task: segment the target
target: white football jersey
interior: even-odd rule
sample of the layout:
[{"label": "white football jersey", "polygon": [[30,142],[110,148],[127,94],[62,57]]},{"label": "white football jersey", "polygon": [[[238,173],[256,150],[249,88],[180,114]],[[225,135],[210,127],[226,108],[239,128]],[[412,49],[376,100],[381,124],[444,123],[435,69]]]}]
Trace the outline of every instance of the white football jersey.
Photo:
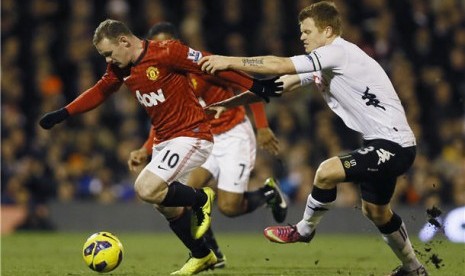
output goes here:
[{"label": "white football jersey", "polygon": [[414,146],[416,143],[414,135],[407,121],[404,110],[391,82],[382,67],[356,45],[338,37],[331,44],[316,49],[309,54],[290,57],[301,80],[302,85],[314,83],[323,96],[328,105],[344,122],[350,128],[361,133],[366,140],[379,139],[386,139],[397,143],[404,147]]}]

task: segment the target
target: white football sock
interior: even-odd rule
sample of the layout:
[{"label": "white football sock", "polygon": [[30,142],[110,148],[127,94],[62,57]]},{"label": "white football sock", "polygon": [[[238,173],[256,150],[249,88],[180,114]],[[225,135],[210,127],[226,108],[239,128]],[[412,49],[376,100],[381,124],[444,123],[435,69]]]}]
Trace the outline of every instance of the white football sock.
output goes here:
[{"label": "white football sock", "polygon": [[421,265],[414,252],[414,250],[409,239],[406,228],[404,223],[402,222],[400,229],[390,234],[382,234],[384,241],[390,246],[392,250],[401,261],[404,268],[408,271],[412,271],[420,267]]},{"label": "white football sock", "polygon": [[309,236],[313,232],[323,216],[332,206],[333,202],[326,203],[322,203],[314,199],[311,194],[308,197],[307,202],[304,213],[303,219],[296,225],[298,233],[303,236]]}]

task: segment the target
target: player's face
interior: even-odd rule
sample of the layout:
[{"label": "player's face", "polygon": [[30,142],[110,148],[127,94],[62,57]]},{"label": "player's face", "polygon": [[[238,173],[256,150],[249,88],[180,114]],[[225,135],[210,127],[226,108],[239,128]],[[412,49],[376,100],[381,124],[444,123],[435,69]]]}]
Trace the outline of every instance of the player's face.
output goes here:
[{"label": "player's face", "polygon": [[311,18],[305,18],[300,24],[301,37],[300,38],[304,44],[305,49],[306,53],[309,53],[315,49],[325,45],[327,40],[326,30],[321,31],[317,28],[313,19]]},{"label": "player's face", "polygon": [[173,38],[170,34],[166,33],[159,33],[151,37],[151,40],[158,41],[163,41],[173,39]]},{"label": "player's face", "polygon": [[113,64],[121,68],[128,66],[131,61],[131,57],[127,41],[123,37],[119,37],[115,42],[104,37],[96,46],[97,51],[104,57],[107,63]]}]

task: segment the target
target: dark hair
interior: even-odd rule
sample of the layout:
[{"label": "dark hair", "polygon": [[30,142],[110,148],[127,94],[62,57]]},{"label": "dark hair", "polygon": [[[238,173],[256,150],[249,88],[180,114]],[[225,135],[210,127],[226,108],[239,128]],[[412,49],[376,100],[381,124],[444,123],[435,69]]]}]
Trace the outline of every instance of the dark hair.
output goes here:
[{"label": "dark hair", "polygon": [[321,31],[328,26],[332,27],[334,33],[338,35],[342,35],[342,21],[339,13],[336,6],[333,2],[323,1],[311,5],[304,8],[299,14],[298,18],[299,22],[301,22],[308,18],[312,18],[314,21],[317,28]]},{"label": "dark hair", "polygon": [[146,37],[149,39],[153,38],[152,37],[161,33],[166,33],[170,35],[175,39],[180,39],[179,33],[178,32],[176,28],[172,23],[168,22],[161,22],[152,26],[147,33]]},{"label": "dark hair", "polygon": [[133,34],[126,25],[122,22],[117,20],[107,19],[99,24],[94,33],[93,40],[93,44],[96,45],[103,39],[106,38],[110,40],[111,41],[115,41],[122,35],[127,35],[129,36],[134,35]]}]

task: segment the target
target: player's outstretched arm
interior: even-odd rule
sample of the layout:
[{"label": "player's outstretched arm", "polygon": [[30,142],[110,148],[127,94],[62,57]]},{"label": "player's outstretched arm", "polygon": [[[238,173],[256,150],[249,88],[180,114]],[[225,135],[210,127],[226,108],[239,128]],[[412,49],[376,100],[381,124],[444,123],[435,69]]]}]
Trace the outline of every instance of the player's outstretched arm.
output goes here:
[{"label": "player's outstretched arm", "polygon": [[62,122],[69,117],[77,114],[86,112],[95,108],[105,101],[105,99],[118,90],[121,85],[121,81],[115,78],[109,80],[108,73],[98,82],[92,87],[87,90],[80,95],[70,103],[64,107],[58,110],[47,113],[40,119],[39,124],[42,128],[47,129],[51,128],[57,124]]},{"label": "player's outstretched arm", "polygon": [[273,56],[240,57],[232,57],[216,55],[211,55],[209,56],[204,56],[199,62],[203,71],[212,74],[216,73],[217,71],[228,70],[240,70],[249,73],[254,73],[268,75],[272,75],[295,74],[296,72],[294,65],[290,58]]}]

